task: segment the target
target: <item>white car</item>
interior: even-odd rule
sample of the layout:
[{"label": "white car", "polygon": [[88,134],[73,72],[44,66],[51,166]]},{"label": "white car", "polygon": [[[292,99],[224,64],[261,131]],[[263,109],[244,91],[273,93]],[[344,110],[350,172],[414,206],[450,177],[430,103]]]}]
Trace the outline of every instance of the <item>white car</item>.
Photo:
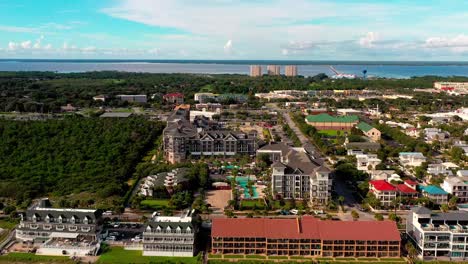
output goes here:
[{"label": "white car", "polygon": [[291,209],[289,212],[294,215],[296,215],[300,212],[296,209]]}]

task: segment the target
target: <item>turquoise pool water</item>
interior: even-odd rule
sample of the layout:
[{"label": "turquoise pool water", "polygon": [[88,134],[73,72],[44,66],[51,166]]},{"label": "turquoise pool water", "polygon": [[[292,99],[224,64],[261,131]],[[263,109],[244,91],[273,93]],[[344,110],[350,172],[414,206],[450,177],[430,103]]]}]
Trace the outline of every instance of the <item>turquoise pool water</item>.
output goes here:
[{"label": "turquoise pool water", "polygon": [[[244,198],[251,199],[249,198],[253,198],[254,199],[259,197],[257,190],[255,186],[252,187],[253,191],[253,197],[251,197],[249,193],[249,189],[247,187],[248,181],[251,180],[256,180],[256,178],[255,177],[241,176],[237,176],[236,179],[236,183],[244,189]],[[232,176],[228,176],[227,179],[232,179]]]}]

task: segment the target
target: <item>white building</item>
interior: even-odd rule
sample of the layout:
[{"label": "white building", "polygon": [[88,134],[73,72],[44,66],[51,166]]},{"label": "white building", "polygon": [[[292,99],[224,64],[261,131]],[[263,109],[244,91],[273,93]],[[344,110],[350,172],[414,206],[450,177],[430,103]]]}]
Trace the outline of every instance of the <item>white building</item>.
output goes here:
[{"label": "white building", "polygon": [[199,230],[194,217],[192,216],[193,212],[187,211],[181,216],[158,216],[154,214],[148,223],[143,233],[143,256],[160,256],[183,257],[192,257],[197,253],[196,244],[196,237]]},{"label": "white building", "polygon": [[425,128],[423,133],[424,133],[426,142],[431,143],[435,141],[442,141],[450,137],[450,135],[449,133],[438,128]]},{"label": "white building", "polygon": [[426,158],[422,153],[418,152],[400,152],[399,155],[399,160],[400,164],[404,167],[406,166],[413,167],[417,167],[422,165],[422,163],[426,162]]},{"label": "white building", "polygon": [[420,257],[428,260],[440,257],[449,257],[453,260],[462,260],[468,256],[468,213],[461,211],[442,213],[435,213],[424,207],[417,207],[412,209],[407,217],[406,232],[411,240],[413,241]]},{"label": "white building", "polygon": [[448,177],[446,178],[445,178],[441,186],[443,190],[444,190],[454,196],[458,197],[457,203],[468,203],[468,177]]},{"label": "white building", "polygon": [[363,171],[370,171],[375,170],[376,166],[381,163],[381,160],[377,158],[377,154],[359,154],[361,155],[356,155],[357,163],[357,169]]}]

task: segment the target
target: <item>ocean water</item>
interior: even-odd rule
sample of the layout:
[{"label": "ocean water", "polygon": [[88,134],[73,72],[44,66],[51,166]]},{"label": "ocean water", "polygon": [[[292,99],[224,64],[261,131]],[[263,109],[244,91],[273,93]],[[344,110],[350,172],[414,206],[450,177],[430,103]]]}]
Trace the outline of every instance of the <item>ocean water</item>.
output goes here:
[{"label": "ocean water", "polygon": [[[308,76],[312,76],[320,73],[324,73],[330,76],[334,75],[329,66],[334,66],[339,72],[361,76],[363,70],[367,70],[367,75],[370,76],[392,78],[409,78],[413,76],[423,76],[427,75],[444,76],[468,76],[468,62],[377,62],[355,61],[253,61],[239,60],[235,61],[227,60],[30,60],[22,59],[18,60],[10,59],[2,59],[0,62],[0,71],[49,71],[65,73],[72,72],[103,71],[114,71],[160,73],[185,73],[208,74],[248,74],[250,65],[258,64],[263,66],[262,69],[266,74],[266,65],[274,64],[277,65],[297,65],[299,75]],[[284,67],[281,68],[282,72],[284,72]]]}]

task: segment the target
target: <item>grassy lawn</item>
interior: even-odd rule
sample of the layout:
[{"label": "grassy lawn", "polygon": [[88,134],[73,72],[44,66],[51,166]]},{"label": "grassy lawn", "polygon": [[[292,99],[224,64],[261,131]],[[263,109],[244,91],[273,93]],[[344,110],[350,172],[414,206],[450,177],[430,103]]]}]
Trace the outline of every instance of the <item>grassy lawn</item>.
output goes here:
[{"label": "grassy lawn", "polygon": [[123,247],[110,247],[106,252],[102,254],[96,263],[99,264],[122,264],[133,263],[137,264],[144,263],[178,263],[197,264],[202,262],[196,257],[162,257],[158,256],[150,257],[142,256],[142,251],[136,250],[124,250]]},{"label": "grassy lawn", "polygon": [[244,255],[237,255],[234,254],[230,255],[224,255],[224,258],[231,259],[243,259],[244,257]]},{"label": "grassy lawn", "polygon": [[288,259],[288,256],[270,256],[267,258],[272,259]]},{"label": "grassy lawn", "polygon": [[358,258],[358,261],[369,261],[378,262],[378,259],[376,258]]},{"label": "grassy lawn", "polygon": [[18,223],[14,221],[0,220],[0,228],[5,229],[13,229]]},{"label": "grassy lawn", "polygon": [[259,209],[261,209],[265,208],[265,204],[264,201],[259,199],[260,200],[243,200],[241,201],[241,205],[243,208],[244,209],[253,209],[255,207]]},{"label": "grassy lawn", "polygon": [[334,136],[343,135],[343,132],[342,131],[334,130],[322,130],[318,131],[318,133],[323,135],[330,136]]},{"label": "grassy lawn", "polygon": [[169,200],[167,199],[153,199],[149,200],[145,200],[141,201],[141,204],[142,208],[145,208],[157,210],[161,210],[165,208],[169,207]]},{"label": "grassy lawn", "polygon": [[216,254],[209,254],[208,257],[210,258],[214,258],[214,259],[218,258],[222,258],[222,255]]},{"label": "grassy lawn", "polygon": [[246,258],[249,259],[266,259],[266,256],[258,255],[246,255]]},{"label": "grassy lawn", "polygon": [[48,256],[36,255],[32,253],[9,253],[9,254],[1,256],[0,257],[0,263],[76,263],[69,258],[70,257],[58,256]]}]

